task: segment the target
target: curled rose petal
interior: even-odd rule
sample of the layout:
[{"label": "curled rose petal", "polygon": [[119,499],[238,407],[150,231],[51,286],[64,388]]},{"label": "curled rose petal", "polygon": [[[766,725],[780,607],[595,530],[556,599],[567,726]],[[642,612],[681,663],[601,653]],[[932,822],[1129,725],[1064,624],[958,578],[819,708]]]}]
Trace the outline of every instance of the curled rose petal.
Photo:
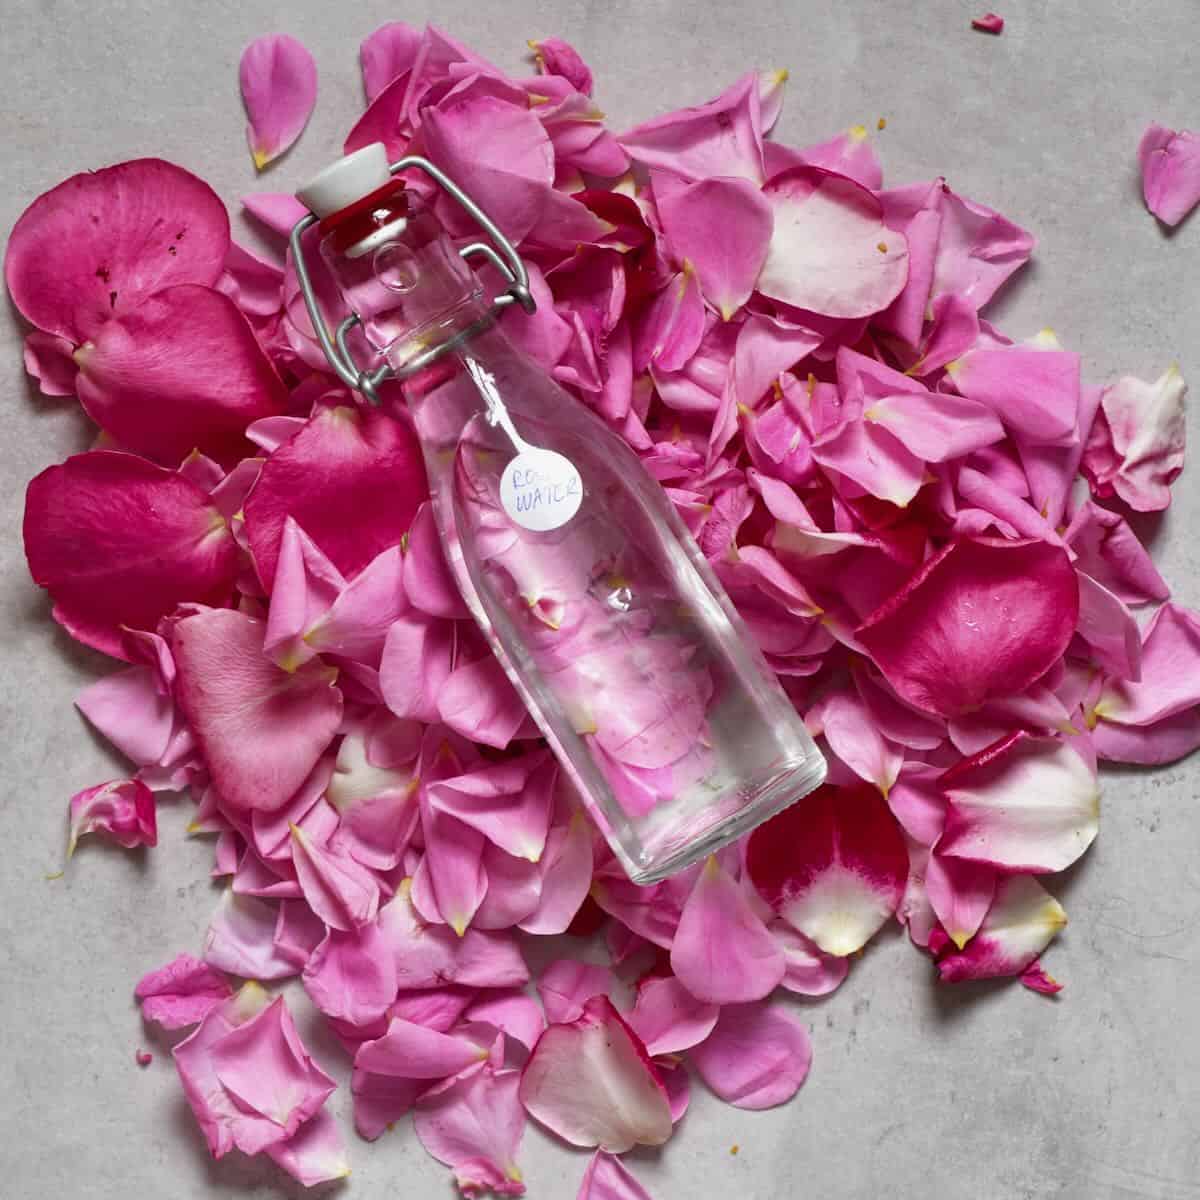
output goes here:
[{"label": "curled rose petal", "polygon": [[144,845],[153,846],[157,843],[156,811],[153,793],[142,781],[130,779],[106,782],[84,790],[73,796],[70,802],[70,829],[67,856],[73,855],[79,837],[93,833],[102,833],[121,846],[128,848]]},{"label": "curled rose petal", "polygon": [[75,383],[78,367],[72,356],[73,347],[71,342],[63,338],[34,329],[26,336],[23,359],[27,373],[38,381],[39,388],[43,395],[54,397],[74,395],[76,388]]},{"label": "curled rose petal", "polygon": [[143,1016],[169,1030],[181,1029],[199,1022],[208,1011],[232,995],[232,989],[226,977],[207,964],[187,954],[181,954],[169,964],[148,973],[137,983],[134,994],[140,1003]]},{"label": "curled rose petal", "polygon": [[955,766],[942,777],[941,785],[949,802],[945,830],[936,848],[940,855],[970,860],[1014,871],[1038,873],[1062,870],[1076,860],[1093,841],[1099,829],[1099,789],[1094,770],[1068,742],[1018,731]]},{"label": "curled rose petal", "polygon": [[811,939],[823,952],[842,957],[859,950],[897,909],[908,873],[908,855],[899,827],[880,794],[870,785],[839,787],[826,784],[757,829],[748,840],[746,866],[754,885],[784,920]]},{"label": "curled rose petal", "polygon": [[201,488],[187,479],[129,454],[95,451],[73,457],[40,473],[28,486],[24,524],[25,552],[34,581],[49,591],[54,601],[53,617],[81,642],[118,657],[126,658],[120,627],[151,630],[182,601],[223,604],[231,591],[237,567],[237,549],[228,527]]},{"label": "curled rose petal", "polygon": [[300,135],[315,106],[317,95],[317,67],[312,55],[297,39],[285,34],[268,34],[255,39],[244,50],[239,63],[239,84],[248,119],[247,140],[256,168],[260,170],[288,149]]},{"label": "curled rose petal", "polygon": [[250,422],[283,412],[287,391],[245,317],[230,298],[212,289],[183,283],[157,292],[133,310],[113,316],[73,355],[80,368],[76,383],[79,399],[91,418],[125,447],[165,463],[177,464],[195,448],[227,464],[241,458],[247,448],[243,433]]},{"label": "curled rose petal", "polygon": [[1170,503],[1170,485],[1183,469],[1186,434],[1184,403],[1186,384],[1177,366],[1171,365],[1152,385],[1127,375],[1103,391],[1099,410],[1083,455],[1082,469],[1095,495],[1104,498],[1116,495],[1132,508],[1143,512],[1164,510]]},{"label": "curled rose petal", "polygon": [[349,580],[385,549],[399,544],[428,488],[415,437],[404,423],[377,411],[342,407],[320,408],[297,434],[268,458],[245,504],[245,528],[260,577],[269,588],[273,580],[285,521],[291,515]]},{"label": "curled rose petal", "polygon": [[761,1001],[753,1004],[735,1005],[723,1008],[711,1036],[688,1052],[688,1058],[712,1091],[725,1101],[743,1109],[758,1110],[774,1107],[791,1099],[806,1078],[812,1059],[811,1043],[806,1028],[781,1007]]},{"label": "curled rose petal", "polygon": [[670,963],[681,983],[698,999],[714,1004],[741,1003],[765,997],[782,981],[785,968],[783,955],[742,889],[720,864],[715,856],[710,856],[700,872],[683,909],[671,950]]},{"label": "curled rose petal", "polygon": [[593,76],[587,65],[571,44],[560,38],[551,37],[527,43],[534,52],[537,69],[541,74],[562,76],[577,90],[584,95],[591,95],[593,88]]},{"label": "curled rose petal", "polygon": [[581,1016],[571,1023],[550,1025],[540,1038],[522,1072],[519,1096],[529,1114],[571,1144],[597,1147],[620,1154],[637,1145],[662,1145],[673,1131],[668,1097],[640,1040],[623,1021],[607,997],[595,996],[585,1003]]},{"label": "curled rose petal", "polygon": [[771,932],[784,955],[786,971],[780,985],[787,990],[804,996],[823,996],[837,989],[847,976],[849,969],[849,959],[825,954],[809,939],[782,920],[777,920],[770,926]]},{"label": "curled rose petal", "polygon": [[989,12],[980,17],[972,19],[971,24],[973,29],[995,35],[999,34],[1003,31],[1005,23],[1003,18],[994,13]]},{"label": "curled rose petal", "polygon": [[997,885],[995,897],[978,931],[962,951],[943,957],[937,964],[941,981],[948,983],[968,980],[1020,975],[1036,960],[1067,922],[1066,914],[1060,904],[1030,875],[1003,876]]},{"label": "curled rose petal", "polygon": [[138,159],[71,177],[34,201],[14,226],[6,249],[5,276],[11,296],[21,313],[37,328],[77,345],[91,339],[112,317],[129,313],[162,288],[183,283],[213,285],[220,276],[230,241],[229,220],[222,202],[208,185],[185,170],[161,159]]},{"label": "curled rose petal", "polygon": [[1078,621],[1078,585],[1065,550],[1040,541],[972,538],[954,541],[932,558],[856,631],[858,639],[900,696],[923,710],[947,716],[971,711],[990,697],[1021,693],[1062,657]]},{"label": "curled rose petal", "polygon": [[847,318],[871,315],[887,307],[903,289],[908,273],[908,251],[904,235],[886,227],[881,204],[870,191],[846,177],[815,167],[792,167],[770,180],[762,191],[774,211],[774,232],[757,286],[766,296],[826,316]]},{"label": "curled rose petal", "polygon": [[1187,130],[1176,132],[1153,123],[1145,131],[1138,148],[1138,159],[1142,175],[1143,193],[1147,208],[1166,225],[1174,226],[1183,220],[1200,201],[1200,134]]}]

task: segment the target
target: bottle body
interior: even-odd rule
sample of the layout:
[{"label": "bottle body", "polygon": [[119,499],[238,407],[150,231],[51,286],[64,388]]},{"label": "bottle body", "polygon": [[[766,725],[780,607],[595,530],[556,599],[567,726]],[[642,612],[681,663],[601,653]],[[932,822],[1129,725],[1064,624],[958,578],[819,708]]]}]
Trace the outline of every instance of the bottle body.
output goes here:
[{"label": "bottle body", "polygon": [[[452,287],[438,278],[427,312],[416,295],[424,286],[417,270],[402,334],[385,301],[363,321],[368,335],[399,371],[439,338],[450,343],[436,361],[407,380],[405,397],[422,446],[438,525],[457,584],[490,646],[627,872],[635,882],[649,883],[673,873],[741,834],[820,784],[826,764],[667,496],[623,440],[508,341],[480,301],[474,278],[457,260],[425,247],[436,273],[464,271],[465,290],[447,306]],[[350,303],[371,289],[356,281],[367,268],[332,261]]]}]

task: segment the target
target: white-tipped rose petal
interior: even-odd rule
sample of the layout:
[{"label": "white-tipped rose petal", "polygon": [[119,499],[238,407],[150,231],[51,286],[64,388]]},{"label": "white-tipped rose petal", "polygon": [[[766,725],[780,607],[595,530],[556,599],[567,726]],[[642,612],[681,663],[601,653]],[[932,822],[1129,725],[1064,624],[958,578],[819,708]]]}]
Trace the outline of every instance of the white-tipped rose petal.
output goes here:
[{"label": "white-tipped rose petal", "polygon": [[522,1073],[519,1095],[529,1114],[574,1146],[595,1146],[620,1154],[637,1145],[662,1145],[673,1130],[668,1096],[642,1043],[621,1018],[607,997],[597,996],[590,999],[575,1022],[551,1025],[541,1036]]},{"label": "white-tipped rose petal", "polygon": [[1031,873],[1058,871],[1070,865],[1088,848],[1099,830],[1099,791],[1095,770],[1067,743],[1055,737],[1037,737],[1020,730],[951,768],[941,780],[948,802],[946,827],[937,849],[943,855]]}]

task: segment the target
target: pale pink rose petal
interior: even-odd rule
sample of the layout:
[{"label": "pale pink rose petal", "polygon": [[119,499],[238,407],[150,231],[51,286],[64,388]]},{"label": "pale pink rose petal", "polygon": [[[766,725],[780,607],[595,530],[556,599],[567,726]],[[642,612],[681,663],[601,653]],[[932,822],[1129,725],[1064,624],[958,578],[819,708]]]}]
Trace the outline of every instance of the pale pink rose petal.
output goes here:
[{"label": "pale pink rose petal", "polygon": [[1140,683],[1111,678],[1106,681],[1092,709],[1094,716],[1108,723],[1127,726],[1148,726],[1200,704],[1200,614],[1170,602],[1159,608],[1145,631],[1142,642]]},{"label": "pale pink rose petal", "polygon": [[950,939],[960,951],[975,934],[994,899],[998,873],[990,866],[942,855],[940,846],[930,856],[925,866],[924,879],[927,896],[934,912]]},{"label": "pale pink rose petal", "polygon": [[774,212],[774,232],[757,286],[766,296],[825,316],[845,318],[867,316],[885,309],[903,289],[908,273],[908,252],[904,235],[886,227],[880,203],[871,192],[849,178],[815,167],[802,166],[789,169],[769,180],[763,192]]},{"label": "pale pink rose petal", "polygon": [[346,1178],[351,1172],[343,1137],[336,1121],[326,1108],[322,1108],[286,1140],[267,1147],[265,1152],[273,1161],[305,1187],[312,1187],[324,1182]]},{"label": "pale pink rose petal", "polygon": [[75,704],[91,725],[137,766],[147,766],[157,763],[166,753],[175,725],[175,712],[171,698],[160,686],[156,673],[147,666],[137,665],[114,673],[85,688],[76,698]]},{"label": "pale pink rose petal", "polygon": [[762,125],[758,74],[750,71],[714,100],[699,106],[685,108],[650,120],[621,135],[619,140],[635,160],[650,167],[664,168],[691,181],[715,176],[745,178],[757,184],[764,180]]},{"label": "pale pink rose petal", "polygon": [[1129,610],[1119,598],[1084,572],[1077,570],[1080,597],[1079,636],[1088,645],[1092,660],[1110,676],[1136,682],[1141,674],[1141,636],[1137,624]]},{"label": "pale pink rose petal", "polygon": [[1076,418],[1081,399],[1080,356],[1073,352],[1027,345],[1015,345],[997,349],[973,349],[947,366],[949,377],[959,392],[991,409],[1008,427],[1033,443],[1066,444],[1076,438]]},{"label": "pale pink rose petal", "polygon": [[456,1186],[467,1197],[487,1192],[503,1196],[520,1196],[526,1193],[516,1158],[527,1120],[518,1093],[521,1078],[515,1070],[496,1070],[490,1063],[426,1092],[415,1104],[414,1127],[419,1141],[434,1158],[453,1168]]},{"label": "pale pink rose petal", "polygon": [[923,710],[946,716],[971,711],[990,697],[1020,693],[1062,657],[1078,620],[1078,585],[1066,551],[1043,542],[972,538],[954,541],[931,559],[855,632],[858,639],[900,696]]},{"label": "pale pink rose petal", "polygon": [[941,462],[965,456],[980,448],[1004,439],[1004,429],[994,412],[986,404],[945,393],[905,392],[872,401],[863,413],[865,420],[884,426],[911,452],[925,462]]},{"label": "pale pink rose petal", "polygon": [[246,532],[260,577],[269,589],[273,580],[285,521],[291,515],[348,580],[386,549],[399,544],[428,488],[416,439],[406,424],[377,410],[344,407],[320,408],[300,431],[268,458],[244,506]]},{"label": "pale pink rose petal", "polygon": [[377,923],[371,922],[354,931],[346,932],[331,928],[324,939],[313,951],[303,970],[304,986],[312,1000],[327,1017],[356,1026],[367,1026],[383,1017],[396,997],[398,985],[394,957]]},{"label": "pale pink rose petal", "polygon": [[672,1119],[667,1095],[643,1046],[606,997],[596,995],[585,1003],[581,1016],[571,1023],[550,1025],[539,1040],[521,1074],[519,1096],[529,1114],[572,1145],[595,1146],[619,1154],[637,1145],[662,1145],[672,1134]]},{"label": "pale pink rose petal", "polygon": [[363,40],[360,47],[360,58],[365,92],[368,103],[374,100],[386,86],[401,75],[409,72],[417,61],[425,43],[421,31],[402,21],[392,21],[384,24]]},{"label": "pale pink rose petal", "polygon": [[600,995],[610,998],[616,984],[615,978],[607,967],[572,959],[559,959],[549,964],[544,970],[536,986],[542,1001],[548,1024],[562,1024],[579,1020],[588,999]]},{"label": "pale pink rose petal", "polygon": [[239,84],[248,119],[247,142],[256,167],[260,170],[290,148],[300,135],[315,106],[317,95],[317,67],[312,55],[297,39],[285,34],[268,34],[255,39],[244,50],[239,63]]},{"label": "pale pink rose petal", "polygon": [[120,658],[129,657],[122,643],[122,627],[151,630],[182,601],[223,604],[230,595],[237,567],[237,548],[226,524],[200,487],[177,473],[169,472],[131,454],[95,451],[72,457],[36,476],[28,485],[23,530],[26,556],[33,580],[49,591],[54,602],[53,617],[81,642]]},{"label": "pale pink rose petal", "polygon": [[629,1172],[618,1157],[603,1150],[597,1150],[589,1162],[584,1174],[576,1200],[652,1200],[650,1195]]},{"label": "pale pink rose petal", "polygon": [[723,1100],[741,1109],[760,1110],[777,1106],[791,1099],[805,1080],[811,1064],[812,1048],[807,1029],[781,1007],[762,1001],[757,1003],[730,1006],[722,1010],[715,1029],[708,1039],[688,1052],[688,1058],[709,1088]]},{"label": "pale pink rose petal", "polygon": [[943,957],[937,964],[941,981],[948,983],[970,980],[1020,975],[1036,960],[1067,922],[1066,913],[1058,902],[1042,888],[1035,878],[1027,874],[1000,877],[993,902],[977,933],[962,951]]},{"label": "pale pink rose petal", "polygon": [[263,652],[283,670],[292,671],[314,658],[316,653],[306,640],[305,633],[331,606],[346,584],[342,575],[290,515],[285,522],[270,601]]},{"label": "pale pink rose petal", "polygon": [[785,968],[783,955],[739,884],[724,869],[714,855],[709,857],[685,903],[671,950],[671,967],[680,981],[696,998],[714,1004],[741,1003],[766,997],[781,981]]},{"label": "pale pink rose petal", "polygon": [[275,904],[252,896],[235,894],[231,889],[225,889],[206,932],[202,954],[204,961],[226,972],[246,979],[273,980],[288,978],[299,973],[300,967],[276,945],[275,937],[278,915]]},{"label": "pale pink rose petal", "polygon": [[1094,768],[1068,743],[1052,737],[1037,737],[1019,730],[949,770],[940,781],[949,803],[945,830],[937,846],[938,853],[1016,871],[1038,873],[1062,870],[1076,860],[1094,840],[1099,828],[1099,791]]},{"label": "pale pink rose petal", "polygon": [[255,337],[252,327],[230,298],[215,290],[194,284],[181,284],[158,291],[134,309],[115,315],[74,352],[80,370],[76,380],[77,393],[87,414],[122,446],[164,463],[177,464],[195,448],[225,464],[237,461],[247,449],[243,431],[250,422],[284,411],[287,397],[286,387]]},{"label": "pale pink rose petal", "polygon": [[78,367],[72,356],[73,344],[66,339],[34,329],[25,336],[23,359],[26,372],[37,381],[42,394],[51,397],[74,396],[76,388],[75,383]]},{"label": "pale pink rose petal", "polygon": [[713,1030],[720,1010],[717,1005],[699,1000],[675,977],[651,977],[643,980],[638,987],[634,1009],[626,1015],[627,1023],[642,1040],[651,1056],[676,1054],[689,1049],[705,1039]]},{"label": "pale pink rose petal", "polygon": [[756,888],[784,920],[813,940],[823,952],[842,957],[859,950],[897,909],[908,873],[908,855],[900,829],[879,793],[868,785],[838,787],[827,784],[755,830],[747,845],[747,871]]},{"label": "pale pink rose petal", "polygon": [[465,1037],[449,1035],[401,1018],[391,1019],[384,1037],[364,1043],[355,1054],[355,1068],[377,1074],[409,1079],[435,1080],[455,1075],[487,1058],[488,1049]]},{"label": "pale pink rose petal", "polygon": [[541,1009],[533,998],[519,991],[485,993],[466,1008],[463,1013],[463,1021],[485,1024],[531,1050],[546,1025],[546,1020]]},{"label": "pale pink rose petal", "polygon": [[452,729],[478,743],[504,750],[527,725],[529,720],[527,709],[498,660],[489,653],[485,658],[458,666],[445,678],[437,694],[437,711],[441,720]]},{"label": "pale pink rose petal", "polygon": [[378,881],[372,872],[344,852],[335,851],[318,843],[300,826],[292,826],[292,857],[304,897],[311,907],[331,929],[351,931],[373,922],[378,911],[380,890]]},{"label": "pale pink rose petal", "polygon": [[1200,201],[1200,135],[1191,130],[1173,131],[1153,122],[1144,133],[1138,148],[1138,160],[1142,176],[1143,194],[1147,208],[1166,225],[1175,226],[1185,218]]},{"label": "pale pink rose petal", "polygon": [[95,833],[102,834],[123,847],[152,846],[158,844],[154,794],[141,780],[127,779],[106,782],[81,791],[72,797],[69,804],[70,826],[67,856],[73,855],[79,837]]},{"label": "pale pink rose petal", "polygon": [[811,456],[822,466],[851,481],[870,494],[904,508],[917,494],[925,480],[924,463],[883,425],[867,420],[853,420],[814,443]]},{"label": "pale pink rose petal", "polygon": [[228,216],[222,203],[210,186],[176,165],[149,157],[75,175],[39,197],[23,213],[10,234],[5,257],[5,277],[15,305],[35,327],[77,345],[91,339],[112,317],[129,313],[160,289],[185,282],[212,286],[219,278],[230,241]]},{"label": "pale pink rose petal", "polygon": [[1177,366],[1172,365],[1152,384],[1127,375],[1103,391],[1097,416],[1082,458],[1082,470],[1091,485],[1092,493],[1101,498],[1116,496],[1138,512],[1163,511],[1170,504],[1170,485],[1183,469],[1186,435],[1184,400],[1187,385]]},{"label": "pale pink rose petal", "polygon": [[1099,506],[1089,499],[1076,510],[1063,536],[1066,543],[1077,557],[1075,564],[1128,605],[1135,605],[1169,599],[1170,591],[1141,542],[1120,514]]},{"label": "pale pink rose petal", "polygon": [[989,12],[980,17],[971,19],[971,27],[975,30],[995,35],[999,34],[1003,31],[1005,23],[1003,18],[994,13]]},{"label": "pale pink rose petal", "polygon": [[537,69],[542,75],[556,75],[566,79],[578,92],[591,96],[593,88],[593,78],[590,69],[572,45],[560,38],[552,37],[528,42],[534,52]]},{"label": "pale pink rose petal", "polygon": [[521,929],[529,934],[549,935],[565,933],[587,898],[591,885],[593,868],[592,827],[581,811],[574,811],[566,824],[552,827],[548,835],[545,850],[539,862],[541,869],[541,887],[538,906],[519,923]]},{"label": "pale pink rose petal", "polygon": [[875,785],[886,799],[898,776],[904,761],[904,753],[886,740],[876,726],[869,711],[856,692],[837,692],[827,696],[807,711],[805,721],[811,734],[824,736],[833,752],[862,779]]},{"label": "pale pink rose petal", "polygon": [[656,371],[674,372],[683,368],[697,351],[705,331],[706,316],[698,276],[690,263],[685,262],[682,270],[670,279],[643,313],[637,327],[633,348],[634,369],[639,371],[652,366]]},{"label": "pale pink rose petal", "polygon": [[289,674],[263,656],[264,623],[230,610],[213,609],[188,616],[175,624],[171,640],[178,670],[176,696],[222,797],[235,808],[273,810],[284,806],[307,777],[336,732],[342,717],[342,696],[332,681],[336,673],[317,660]]},{"label": "pale pink rose petal", "polygon": [[1055,546],[1062,546],[1062,539],[1045,518],[1024,498],[1008,490],[1002,481],[963,464],[958,471],[957,488],[961,516],[963,510],[970,511],[968,506],[973,506],[976,513],[985,514],[996,519],[986,524],[993,524],[1007,536],[1039,539]]},{"label": "pale pink rose petal", "polygon": [[[764,314],[750,313],[738,330],[733,359],[734,385],[739,402],[749,405],[755,404],[783,372],[796,365],[821,344],[821,335],[811,330]],[[793,420],[789,424],[789,439],[795,435],[796,426],[800,424],[798,414],[793,412]],[[782,462],[784,457],[772,455],[776,462]]]},{"label": "pale pink rose petal", "polygon": [[1165,765],[1187,756],[1200,747],[1200,707],[1185,710],[1145,726],[1126,726],[1100,721],[1092,732],[1093,745],[1098,756],[1105,761],[1146,765]]},{"label": "pale pink rose petal", "polygon": [[180,954],[172,962],[145,975],[136,985],[134,993],[140,1004],[143,1017],[156,1022],[165,1029],[174,1030],[196,1024],[212,1009],[234,994],[228,980],[209,965],[186,954]]},{"label": "pale pink rose petal", "polygon": [[925,873],[931,853],[929,847],[909,837],[906,832],[905,841],[909,856],[909,868],[904,894],[896,914],[898,922],[907,929],[911,943],[923,949],[931,949],[931,941],[940,937],[943,948],[949,945],[949,940],[941,929],[929,899],[925,885]]},{"label": "pale pink rose petal", "polygon": [[765,260],[773,229],[773,210],[756,185],[745,179],[712,178],[668,190],[657,206],[667,242],[677,262],[692,265],[705,299],[727,322],[748,301]]},{"label": "pale pink rose petal", "polygon": [[787,990],[805,996],[824,996],[837,989],[847,976],[849,969],[849,959],[826,954],[813,942],[783,920],[775,920],[769,927],[772,935],[784,955],[786,971],[780,985]]}]

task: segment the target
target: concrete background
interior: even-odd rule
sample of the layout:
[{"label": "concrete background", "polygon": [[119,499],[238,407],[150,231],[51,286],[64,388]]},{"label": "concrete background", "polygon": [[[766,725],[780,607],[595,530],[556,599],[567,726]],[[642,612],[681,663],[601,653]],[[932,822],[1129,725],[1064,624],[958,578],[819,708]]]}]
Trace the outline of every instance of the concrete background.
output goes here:
[{"label": "concrete background", "polygon": [[[231,205],[257,182],[244,143],[235,64],[251,36],[286,29],[314,49],[322,76],[320,105],[299,145],[257,185],[287,191],[332,157],[361,106],[357,43],[385,19],[435,20],[502,66],[519,70],[527,38],[558,34],[573,40],[598,74],[598,99],[617,130],[667,109],[708,99],[750,65],[791,69],[780,137],[799,144],[886,116],[878,144],[890,183],[945,174],[956,189],[991,204],[1038,235],[1038,259],[988,314],[1016,337],[1051,323],[1097,382],[1127,371],[1152,379],[1172,358],[1200,377],[1200,218],[1166,237],[1140,205],[1133,154],[1146,121],[1200,127],[1195,65],[1197,0],[996,0],[1009,25],[998,39],[969,30],[976,8],[953,0],[785,0],[732,5],[690,0],[409,3],[218,0],[201,4],[0,0],[0,76],[5,82],[0,229],[7,230],[31,198],[72,172],[150,153],[173,159],[208,179]],[[1068,986],[1056,1003],[1010,985],[938,990],[927,961],[889,934],[879,938],[834,998],[803,1008],[816,1043],[812,1076],[793,1104],[761,1115],[725,1107],[696,1085],[692,1111],[663,1153],[631,1155],[631,1165],[657,1200],[802,1198],[1184,1200],[1200,1197],[1200,949],[1200,759],[1154,773],[1109,773],[1102,836],[1085,861],[1055,886],[1072,919],[1047,963]],[[68,795],[119,772],[70,707],[76,690],[107,667],[59,633],[25,571],[19,536],[25,482],[41,468],[86,445],[91,435],[73,405],[41,399],[22,376],[17,321],[2,319],[3,436],[0,440],[0,723],[4,785],[0,801],[0,1194],[8,1200],[293,1196],[299,1194],[268,1161],[209,1161],[160,1039],[143,1030],[130,993],[136,978],[184,948],[196,953],[216,894],[207,880],[211,843],[183,837],[188,805],[162,805],[160,848],[146,855],[86,844],[60,881]],[[451,1196],[448,1176],[402,1127],[371,1147],[352,1138],[351,1198]],[[1183,602],[1200,603],[1200,489],[1192,472],[1179,483],[1170,516],[1151,525],[1154,555]],[[521,1158],[532,1197],[572,1200],[586,1161],[530,1127]],[[311,1042],[325,1066],[347,1079],[345,1058],[325,1038]],[[150,1069],[133,1065],[138,1044],[157,1051]],[[339,1090],[335,1109],[349,1125],[349,1089]]]}]

